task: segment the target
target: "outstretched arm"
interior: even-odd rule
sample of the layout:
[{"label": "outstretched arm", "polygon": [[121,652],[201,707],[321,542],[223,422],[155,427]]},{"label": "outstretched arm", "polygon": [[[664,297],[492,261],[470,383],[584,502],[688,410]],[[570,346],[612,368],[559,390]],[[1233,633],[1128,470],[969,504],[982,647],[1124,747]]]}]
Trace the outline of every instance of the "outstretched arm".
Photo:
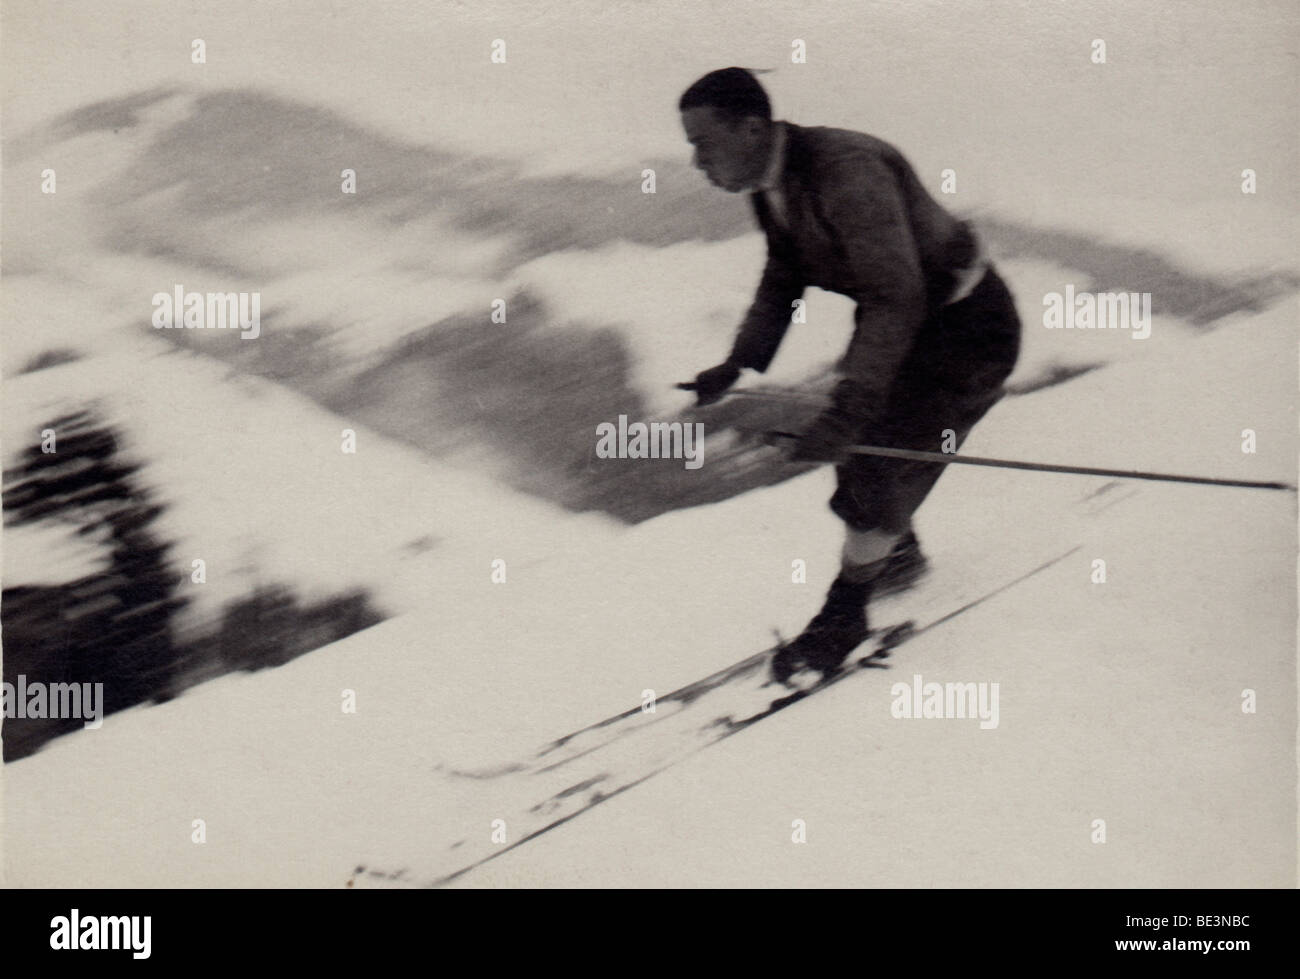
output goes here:
[{"label": "outstretched arm", "polygon": [[927,315],[927,300],[919,255],[909,224],[905,202],[894,170],[882,159],[861,157],[840,161],[827,175],[821,202],[822,217],[839,250],[851,295],[857,302],[854,334],[841,364],[843,377],[836,387],[833,406],[817,418],[791,453],[795,459],[833,461],[883,409],[900,367],[911,350]]},{"label": "outstretched arm", "polygon": [[844,255],[856,305],[854,334],[843,361],[842,401],[853,422],[863,422],[882,408],[900,367],[911,350],[927,315],[925,283],[902,192],[893,169],[883,160],[876,158],[842,163],[829,175],[823,208]]},{"label": "outstretched arm", "polygon": [[803,295],[806,284],[792,261],[773,246],[769,238],[767,261],[755,299],[739,329],[728,361],[740,367],[747,367],[763,373],[770,364],[790,324],[794,301]]}]

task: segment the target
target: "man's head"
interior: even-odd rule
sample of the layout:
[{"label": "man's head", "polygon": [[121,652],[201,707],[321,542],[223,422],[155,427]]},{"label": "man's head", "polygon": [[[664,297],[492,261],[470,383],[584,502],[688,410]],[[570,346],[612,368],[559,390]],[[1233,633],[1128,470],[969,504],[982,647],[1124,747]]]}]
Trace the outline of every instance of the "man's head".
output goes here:
[{"label": "man's head", "polygon": [[753,74],[742,68],[732,67],[711,72],[699,79],[681,96],[679,108],[687,138],[694,148],[693,164],[704,172],[709,181],[730,192],[739,192],[752,186],[763,174],[771,152],[772,136],[771,108],[767,95]]}]

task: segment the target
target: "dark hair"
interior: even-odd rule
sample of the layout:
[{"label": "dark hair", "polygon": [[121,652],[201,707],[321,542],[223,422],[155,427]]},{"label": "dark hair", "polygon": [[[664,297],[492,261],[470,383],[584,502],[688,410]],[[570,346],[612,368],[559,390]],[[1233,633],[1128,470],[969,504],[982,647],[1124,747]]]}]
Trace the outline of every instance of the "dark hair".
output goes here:
[{"label": "dark hair", "polygon": [[752,73],[744,68],[730,67],[709,72],[691,85],[681,97],[678,108],[681,112],[698,107],[713,107],[734,122],[749,116],[756,116],[766,120],[771,120],[771,106],[766,92]]}]

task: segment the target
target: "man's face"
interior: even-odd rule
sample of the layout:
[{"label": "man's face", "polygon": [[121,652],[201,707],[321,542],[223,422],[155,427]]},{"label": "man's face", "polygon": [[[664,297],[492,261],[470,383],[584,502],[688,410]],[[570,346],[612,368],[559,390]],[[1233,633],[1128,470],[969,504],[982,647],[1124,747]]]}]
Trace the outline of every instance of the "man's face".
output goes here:
[{"label": "man's face", "polygon": [[731,123],[713,107],[697,107],[683,111],[682,120],[687,138],[694,148],[693,165],[702,170],[712,184],[733,193],[744,190],[760,178],[767,164],[769,122],[759,117],[748,117]]}]

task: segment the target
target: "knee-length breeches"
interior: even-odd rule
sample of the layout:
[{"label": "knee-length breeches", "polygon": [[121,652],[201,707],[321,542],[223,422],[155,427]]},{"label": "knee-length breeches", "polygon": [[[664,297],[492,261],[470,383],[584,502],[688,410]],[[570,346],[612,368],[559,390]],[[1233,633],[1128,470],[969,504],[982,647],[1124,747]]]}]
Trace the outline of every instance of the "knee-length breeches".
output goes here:
[{"label": "knee-length breeches", "polygon": [[[892,387],[883,412],[859,432],[860,443],[941,453],[946,442],[960,446],[973,427],[1003,395],[1003,383],[1014,368],[1019,353],[1021,327],[1012,296],[992,266],[974,290],[959,302],[938,308],[926,322]],[[831,509],[853,529],[901,532],[907,528],[913,515],[944,470],[944,464],[856,454],[837,468],[837,489],[830,502]]]}]

